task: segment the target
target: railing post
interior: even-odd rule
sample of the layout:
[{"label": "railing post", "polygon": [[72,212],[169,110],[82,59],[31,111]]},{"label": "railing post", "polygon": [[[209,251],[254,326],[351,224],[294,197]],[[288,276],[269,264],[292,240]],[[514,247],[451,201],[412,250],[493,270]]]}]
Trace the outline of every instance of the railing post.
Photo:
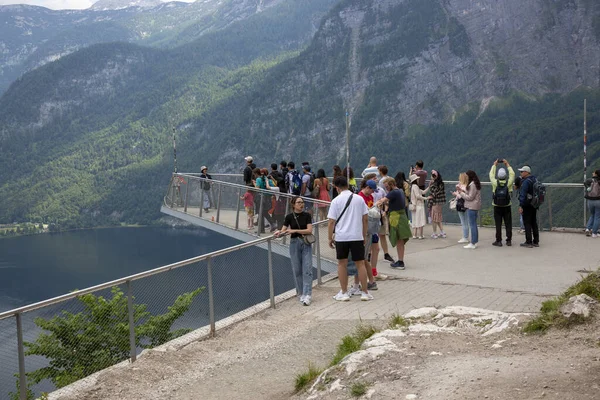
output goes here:
[{"label": "railing post", "polygon": [[549,223],[549,227],[550,231],[552,231],[553,225],[552,205],[551,197],[550,192],[551,194],[551,190],[548,190],[548,203]]},{"label": "railing post", "polygon": [[322,277],[321,262],[320,241],[320,236],[319,232],[320,224],[316,224],[318,225],[314,225],[315,230],[316,248],[317,270],[317,277],[318,285],[322,285]]},{"label": "railing post", "polygon": [[264,203],[264,195],[261,191],[260,196],[259,214],[258,221],[258,225],[257,234],[259,237],[263,228],[264,230],[264,219],[263,215]]},{"label": "railing post", "polygon": [[127,280],[126,285],[127,283],[127,304],[128,310],[129,330],[130,356],[132,363],[136,361],[136,349],[135,330],[134,313],[133,300],[131,280]]},{"label": "railing post", "polygon": [[268,246],[268,264],[269,284],[270,296],[271,308],[275,309],[275,299],[274,280],[273,276],[272,253],[272,240],[271,238],[267,240]]},{"label": "railing post", "polygon": [[208,275],[207,279],[208,279],[209,310],[210,332],[210,337],[214,337],[216,330],[215,326],[214,303],[213,289],[212,268],[212,256],[207,259],[208,264],[207,271]]},{"label": "railing post", "polygon": [[238,189],[237,201],[236,214],[235,229],[238,230],[239,230],[239,217],[240,211],[241,193],[241,189]]},{"label": "railing post", "polygon": [[[290,199],[286,197],[286,207],[284,216],[289,214]],[[284,235],[282,241],[283,245],[286,245],[287,243],[287,235]]]},{"label": "railing post", "polygon": [[201,192],[199,208],[199,217],[201,218],[203,214],[204,200],[205,191],[203,188],[203,182],[204,181],[200,180],[200,192]]},{"label": "railing post", "polygon": [[187,213],[188,204],[189,194],[189,182],[190,184],[189,177],[186,186],[185,194],[184,207],[184,213]]},{"label": "railing post", "polygon": [[220,184],[218,184],[217,206],[217,212],[216,221],[218,224],[220,217],[221,197],[222,189],[222,185]]},{"label": "railing post", "polygon": [[16,318],[17,332],[18,352],[19,374],[19,400],[27,400],[27,380],[25,370],[25,360],[23,338],[23,331],[22,326],[21,313],[14,314]]}]

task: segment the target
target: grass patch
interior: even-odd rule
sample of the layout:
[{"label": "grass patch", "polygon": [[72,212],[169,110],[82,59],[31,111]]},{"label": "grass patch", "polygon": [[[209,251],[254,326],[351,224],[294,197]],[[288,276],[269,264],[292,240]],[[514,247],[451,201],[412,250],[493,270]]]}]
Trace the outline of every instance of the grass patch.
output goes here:
[{"label": "grass patch", "polygon": [[391,317],[388,326],[390,328],[395,329],[399,327],[408,327],[410,324],[410,322],[402,316],[398,314],[394,313]]},{"label": "grass patch", "polygon": [[343,358],[352,353],[360,349],[363,342],[374,334],[379,331],[371,325],[366,325],[360,324],[356,329],[355,333],[351,335],[347,335],[342,338],[342,342],[338,345],[336,353],[333,359],[330,364],[330,366],[337,365]]},{"label": "grass patch", "polygon": [[311,363],[309,363],[307,372],[297,375],[295,379],[295,392],[299,392],[305,388],[309,384],[315,380],[322,372],[323,370],[316,367]]},{"label": "grass patch", "polygon": [[350,394],[354,397],[359,397],[365,395],[367,391],[368,385],[368,384],[361,382],[356,382],[351,386],[350,390]]},{"label": "grass patch", "polygon": [[585,319],[582,317],[568,319],[564,317],[560,311],[561,306],[567,302],[570,297],[585,294],[599,301],[600,301],[600,270],[588,274],[578,282],[570,287],[561,295],[543,302],[540,311],[540,315],[531,321],[523,328],[523,332],[530,333],[541,333],[553,327],[561,328],[565,328],[574,324],[582,323]]}]

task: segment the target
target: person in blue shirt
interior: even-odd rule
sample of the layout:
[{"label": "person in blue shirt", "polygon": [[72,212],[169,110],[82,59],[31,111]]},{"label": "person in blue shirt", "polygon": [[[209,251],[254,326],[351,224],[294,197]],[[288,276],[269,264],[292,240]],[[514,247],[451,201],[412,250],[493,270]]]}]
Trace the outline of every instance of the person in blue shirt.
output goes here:
[{"label": "person in blue shirt", "polygon": [[531,248],[534,247],[539,247],[539,231],[537,221],[537,209],[530,205],[529,198],[533,193],[533,184],[536,180],[535,176],[531,174],[531,168],[527,165],[525,165],[517,170],[519,171],[522,179],[519,196],[519,213],[522,214],[525,227],[526,242],[520,244],[521,247]]}]

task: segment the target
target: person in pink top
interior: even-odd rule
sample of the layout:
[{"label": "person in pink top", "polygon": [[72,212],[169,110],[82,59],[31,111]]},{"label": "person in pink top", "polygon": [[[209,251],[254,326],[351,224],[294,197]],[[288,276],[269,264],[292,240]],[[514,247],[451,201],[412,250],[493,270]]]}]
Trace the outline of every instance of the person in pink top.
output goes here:
[{"label": "person in pink top", "polygon": [[244,200],[244,204],[245,210],[247,214],[247,229],[253,229],[254,223],[253,225],[254,211],[254,196],[251,190],[249,188],[246,193],[240,198]]}]

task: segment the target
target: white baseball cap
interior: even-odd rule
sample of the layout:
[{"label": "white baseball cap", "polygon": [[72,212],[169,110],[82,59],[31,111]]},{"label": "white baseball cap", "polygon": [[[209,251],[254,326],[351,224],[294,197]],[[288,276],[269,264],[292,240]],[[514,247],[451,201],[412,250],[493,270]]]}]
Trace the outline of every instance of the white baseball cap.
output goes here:
[{"label": "white baseball cap", "polygon": [[531,170],[529,166],[526,165],[522,167],[517,170],[521,172],[526,172],[531,173]]},{"label": "white baseball cap", "polygon": [[246,160],[244,161],[251,162],[253,161],[253,157],[249,156],[246,156],[244,159]]}]

